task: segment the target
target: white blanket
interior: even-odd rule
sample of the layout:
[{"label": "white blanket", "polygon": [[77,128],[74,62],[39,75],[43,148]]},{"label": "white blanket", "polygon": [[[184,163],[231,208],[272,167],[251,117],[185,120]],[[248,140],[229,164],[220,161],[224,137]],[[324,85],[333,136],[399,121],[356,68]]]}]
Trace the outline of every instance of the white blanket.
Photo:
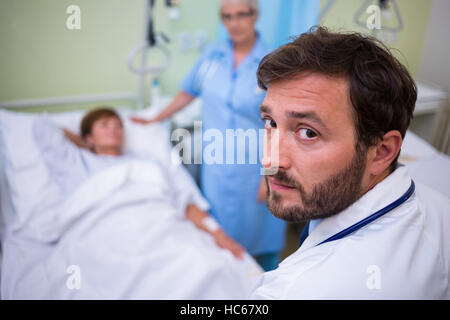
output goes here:
[{"label": "white blanket", "polygon": [[[197,228],[184,218],[184,213],[177,210],[166,184],[160,184],[162,177],[151,163],[131,161],[105,170],[90,178],[62,205],[57,217],[52,218],[52,226],[48,230],[56,240],[52,243],[30,241],[23,233],[7,235],[3,244],[4,258],[2,273],[2,299],[245,299],[259,278],[261,270],[248,254],[244,260],[239,261],[227,251],[217,247],[212,237]],[[43,219],[46,213],[42,212]]]}]

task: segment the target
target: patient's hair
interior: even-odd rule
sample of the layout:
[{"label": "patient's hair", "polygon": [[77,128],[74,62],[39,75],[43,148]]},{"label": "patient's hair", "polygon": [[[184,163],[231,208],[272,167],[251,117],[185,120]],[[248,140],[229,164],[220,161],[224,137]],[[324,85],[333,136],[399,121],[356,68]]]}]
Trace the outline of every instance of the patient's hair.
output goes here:
[{"label": "patient's hair", "polygon": [[83,118],[81,122],[80,129],[81,135],[84,139],[87,135],[91,134],[92,128],[95,122],[103,118],[105,118],[114,117],[118,119],[122,122],[122,121],[119,115],[116,111],[111,108],[107,107],[99,107],[99,108],[89,111]]},{"label": "patient's hair", "polygon": [[[414,81],[405,67],[393,56],[388,48],[375,38],[356,33],[337,33],[329,32],[325,27],[313,27],[310,31],[301,35],[289,43],[271,52],[262,59],[257,72],[258,84],[264,91],[272,83],[282,80],[291,79],[298,75],[310,73],[318,73],[333,77],[343,77],[348,80],[349,88],[349,95],[353,109],[353,115],[355,126],[357,142],[366,148],[376,144],[385,133],[392,130],[399,130],[403,139],[412,118],[417,96],[417,90]],[[391,170],[395,167],[398,157],[391,163]]]}]

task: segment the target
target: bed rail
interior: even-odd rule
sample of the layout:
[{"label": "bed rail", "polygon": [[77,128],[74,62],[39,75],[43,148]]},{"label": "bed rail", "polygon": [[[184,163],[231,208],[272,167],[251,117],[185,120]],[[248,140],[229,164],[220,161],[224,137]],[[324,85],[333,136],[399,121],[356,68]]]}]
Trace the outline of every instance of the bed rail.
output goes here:
[{"label": "bed rail", "polygon": [[136,94],[129,92],[120,92],[116,93],[111,93],[92,95],[73,96],[59,97],[32,99],[16,100],[0,102],[0,109],[5,108],[11,109],[20,108],[49,107],[76,104],[81,104],[94,103],[106,101],[132,101],[137,104],[138,100],[138,96]]}]

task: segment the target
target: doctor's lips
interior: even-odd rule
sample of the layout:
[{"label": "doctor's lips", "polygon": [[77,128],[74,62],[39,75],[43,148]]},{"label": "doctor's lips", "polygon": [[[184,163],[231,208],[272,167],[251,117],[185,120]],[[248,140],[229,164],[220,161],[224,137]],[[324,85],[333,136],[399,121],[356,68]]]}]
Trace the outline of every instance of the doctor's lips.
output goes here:
[{"label": "doctor's lips", "polygon": [[297,188],[294,186],[292,186],[288,184],[281,182],[274,177],[275,176],[269,176],[271,177],[267,177],[269,185],[270,185],[270,189],[276,191],[290,190],[294,190]]}]

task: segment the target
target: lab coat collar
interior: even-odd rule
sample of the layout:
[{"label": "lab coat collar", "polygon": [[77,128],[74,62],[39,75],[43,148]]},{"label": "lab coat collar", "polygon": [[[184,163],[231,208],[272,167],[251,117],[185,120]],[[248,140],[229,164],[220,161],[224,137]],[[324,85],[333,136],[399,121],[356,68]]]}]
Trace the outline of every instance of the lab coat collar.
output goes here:
[{"label": "lab coat collar", "polygon": [[331,236],[360,221],[391,203],[401,197],[411,185],[411,180],[406,166],[398,166],[395,171],[388,176],[365,194],[358,200],[346,209],[336,215],[322,219],[318,225],[306,239],[297,251],[303,251],[315,246]]}]

